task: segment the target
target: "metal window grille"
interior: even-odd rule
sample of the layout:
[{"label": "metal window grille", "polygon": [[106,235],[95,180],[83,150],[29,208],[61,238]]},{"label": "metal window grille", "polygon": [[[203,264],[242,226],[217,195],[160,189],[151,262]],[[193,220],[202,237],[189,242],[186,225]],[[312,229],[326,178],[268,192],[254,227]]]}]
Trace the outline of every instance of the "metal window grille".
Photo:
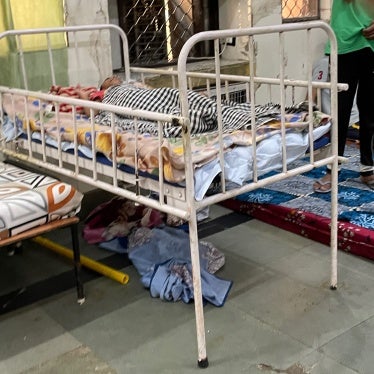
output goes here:
[{"label": "metal window grille", "polygon": [[282,0],[282,18],[283,22],[293,22],[311,20],[315,19],[319,19],[319,0]]},{"label": "metal window grille", "polygon": [[[170,63],[176,60],[182,47],[187,39],[195,33],[205,29],[214,28],[218,25],[217,0],[127,0],[118,2],[120,25],[128,35],[130,59],[133,65],[147,66],[156,64],[160,65]],[[205,46],[201,46],[201,48],[193,51],[196,57],[203,57],[209,54],[209,47]]]},{"label": "metal window grille", "polygon": [[[246,83],[242,83],[238,82],[239,83],[234,83],[226,85],[221,85],[221,99],[223,100],[230,101],[238,103],[244,103],[249,101],[249,93],[248,88]],[[201,93],[215,100],[217,99],[217,92],[216,87],[213,86],[208,89],[206,87],[202,88],[195,88],[196,91]]]},{"label": "metal window grille", "polygon": [[[247,96],[247,85],[244,83],[232,83],[234,84],[230,84],[227,86],[223,86],[221,87],[221,91],[222,99],[239,103],[243,103],[248,101]],[[212,87],[210,94],[213,99],[216,99],[216,89]]]}]

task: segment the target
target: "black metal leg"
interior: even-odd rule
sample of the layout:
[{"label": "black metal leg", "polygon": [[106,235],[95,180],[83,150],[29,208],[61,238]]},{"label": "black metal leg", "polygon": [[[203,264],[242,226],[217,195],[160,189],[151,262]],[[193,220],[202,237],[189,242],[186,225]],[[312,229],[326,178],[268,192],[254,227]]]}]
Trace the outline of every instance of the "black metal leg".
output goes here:
[{"label": "black metal leg", "polygon": [[72,243],[73,247],[74,263],[74,269],[76,280],[77,294],[78,298],[77,302],[80,304],[83,304],[85,300],[83,285],[81,281],[80,274],[81,266],[80,255],[80,251],[78,235],[78,223],[71,225]]}]

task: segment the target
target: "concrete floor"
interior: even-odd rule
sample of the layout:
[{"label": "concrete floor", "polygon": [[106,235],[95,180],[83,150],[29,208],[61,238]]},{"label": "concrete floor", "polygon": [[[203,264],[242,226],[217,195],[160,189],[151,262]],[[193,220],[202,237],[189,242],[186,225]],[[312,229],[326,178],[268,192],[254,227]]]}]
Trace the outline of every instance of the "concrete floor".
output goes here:
[{"label": "concrete floor", "polygon": [[[73,373],[168,373],[195,373],[200,371],[218,374],[236,373],[341,374],[358,373],[372,374],[374,370],[374,282],[373,263],[339,251],[338,290],[329,290],[330,266],[330,255],[328,247],[247,217],[240,217],[234,225],[230,211],[215,205],[210,212],[210,227],[204,238],[225,253],[227,263],[216,275],[234,282],[225,305],[221,308],[205,305],[205,318],[209,366],[206,370],[197,368],[197,350],[193,304],[171,303],[152,298],[139,282],[139,276],[132,265],[123,269],[131,278],[127,286],[86,271],[85,282],[86,302],[81,306],[76,303],[76,293],[73,284],[64,291],[56,292],[59,280],[56,274],[65,272],[73,280],[70,264],[64,259],[31,242],[25,243],[23,253],[9,257],[2,252],[0,263],[0,294],[10,294],[17,289],[10,304],[25,290],[41,283],[51,285],[50,293],[41,299],[0,315],[0,374]],[[108,256],[108,252],[86,244],[81,240],[82,253],[95,258]],[[69,235],[56,233],[55,241],[68,243]]]}]

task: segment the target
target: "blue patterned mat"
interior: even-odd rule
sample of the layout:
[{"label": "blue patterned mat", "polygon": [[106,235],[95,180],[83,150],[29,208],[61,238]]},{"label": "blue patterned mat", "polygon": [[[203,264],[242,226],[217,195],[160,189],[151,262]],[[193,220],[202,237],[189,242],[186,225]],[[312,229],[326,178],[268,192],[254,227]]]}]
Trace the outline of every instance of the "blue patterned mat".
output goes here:
[{"label": "blue patterned mat", "polygon": [[[314,181],[322,177],[325,173],[325,168],[323,167],[304,174],[289,178],[272,184],[266,187],[238,196],[236,199],[244,202],[279,205],[288,208],[308,212],[323,217],[330,218],[330,193],[323,194],[314,192],[312,186]],[[360,181],[359,174],[359,155],[357,147],[349,146],[346,151],[347,162],[343,164],[342,169],[339,174],[338,203],[338,221],[347,221],[360,227],[372,230],[374,229],[374,191]]]}]

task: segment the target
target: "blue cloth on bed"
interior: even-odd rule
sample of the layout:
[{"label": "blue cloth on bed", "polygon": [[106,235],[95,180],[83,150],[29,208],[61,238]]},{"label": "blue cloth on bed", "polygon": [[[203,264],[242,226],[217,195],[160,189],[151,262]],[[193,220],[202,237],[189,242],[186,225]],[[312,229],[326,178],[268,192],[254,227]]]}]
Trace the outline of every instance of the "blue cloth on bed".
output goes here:
[{"label": "blue cloth on bed", "polygon": [[[189,235],[182,230],[166,226],[162,228],[156,228],[152,229],[152,235],[146,240],[140,244],[129,249],[129,258],[138,271],[141,276],[141,281],[144,286],[150,289],[152,297],[159,297],[164,300],[182,300],[187,303],[193,299],[192,268],[190,257],[190,252]],[[202,294],[204,299],[217,306],[222,306],[232,285],[231,281],[223,280],[208,272],[214,267],[215,260],[212,256],[211,251],[203,242],[199,242],[199,248],[202,284]],[[217,257],[217,262],[221,261]]]},{"label": "blue cloth on bed", "polygon": [[18,120],[17,121],[17,126],[14,126],[14,123],[10,120],[8,116],[4,116],[4,122],[2,126],[2,135],[5,139],[7,142],[16,139],[23,133],[22,128],[22,122]]}]

